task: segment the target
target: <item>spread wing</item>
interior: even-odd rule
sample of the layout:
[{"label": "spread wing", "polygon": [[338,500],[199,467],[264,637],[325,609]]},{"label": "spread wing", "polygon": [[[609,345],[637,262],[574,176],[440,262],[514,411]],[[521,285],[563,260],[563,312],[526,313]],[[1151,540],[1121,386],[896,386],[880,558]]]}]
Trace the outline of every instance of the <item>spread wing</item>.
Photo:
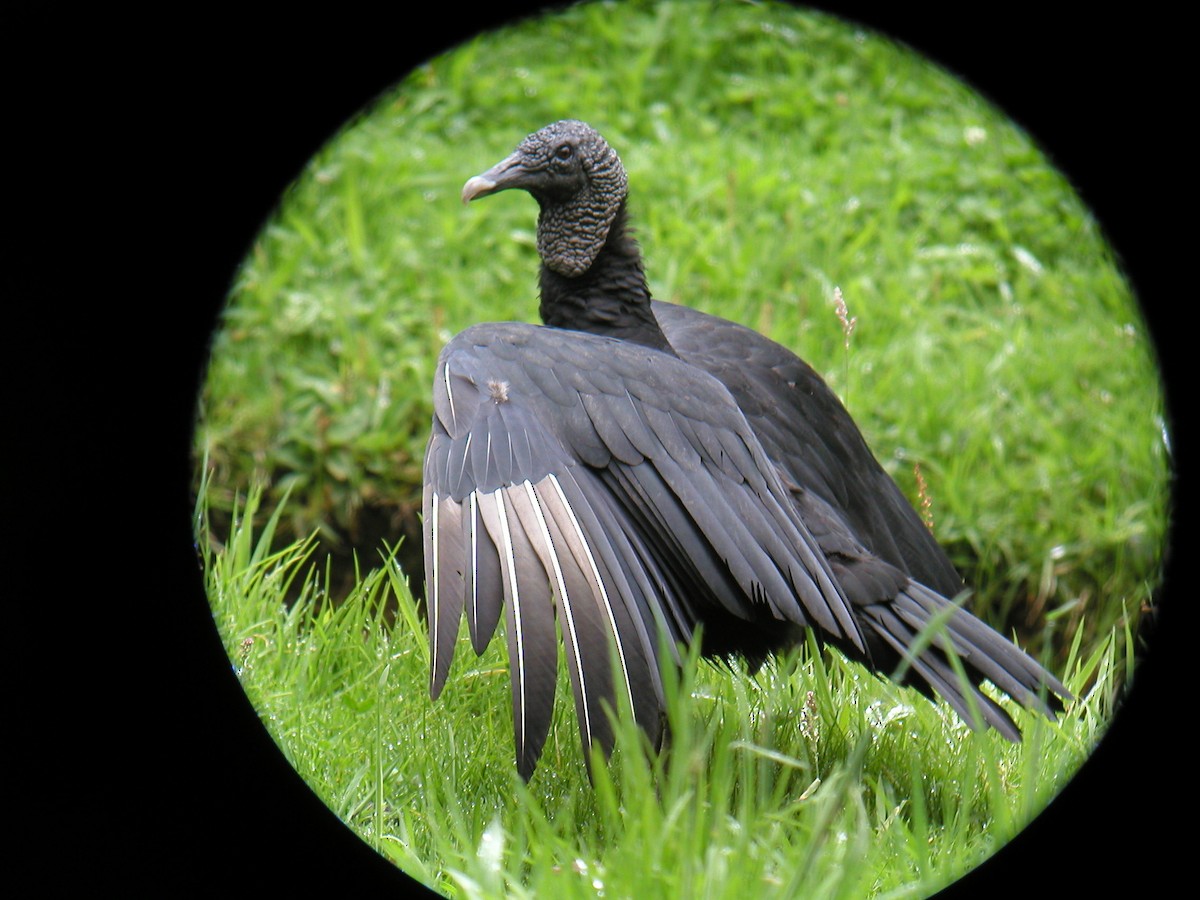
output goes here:
[{"label": "spread wing", "polygon": [[[1011,642],[950,600],[964,591],[961,577],[906,498],[876,460],[844,407],[818,374],[788,349],[745,327],[681,306],[655,301],[653,310],[670,343],[684,360],[708,372],[726,385],[768,454],[775,462],[800,516],[830,564],[834,578],[852,606],[867,643],[867,655],[841,643],[842,650],[888,676],[905,660],[908,670],[904,680],[928,695],[942,695],[967,722],[975,722],[974,706],[985,723],[1015,741],[1020,733],[1006,712],[976,687],[985,678],[1026,706],[1054,715],[1041,692],[1048,692],[1051,702],[1071,696],[1062,683]],[[918,643],[920,633],[935,620],[940,624],[932,644],[915,657],[907,649]],[[971,682],[964,685],[949,659],[956,654]]]},{"label": "spread wing", "polygon": [[425,460],[425,546],[433,696],[445,686],[463,613],[476,653],[488,645],[503,610],[509,651],[518,770],[530,776],[548,733],[554,696],[559,635],[564,648],[585,754],[593,743],[610,750],[613,738],[604,707],[623,697],[653,741],[661,738],[663,701],[658,665],[659,634],[687,642],[698,623],[754,624],[781,630],[788,625],[815,627],[825,638],[867,654],[864,637],[826,559],[737,404],[719,380],[677,358],[637,345],[582,333],[518,324],[475,325],[455,338],[440,355],[434,386],[435,421]]},{"label": "spread wing", "polygon": [[820,496],[870,552],[947,597],[953,597],[965,587],[954,566],[901,491],[876,460],[848,412],[818,373],[792,352],[749,328],[683,306],[655,301],[653,311],[672,346],[683,359],[707,371],[727,385],[767,452],[791,481]]}]

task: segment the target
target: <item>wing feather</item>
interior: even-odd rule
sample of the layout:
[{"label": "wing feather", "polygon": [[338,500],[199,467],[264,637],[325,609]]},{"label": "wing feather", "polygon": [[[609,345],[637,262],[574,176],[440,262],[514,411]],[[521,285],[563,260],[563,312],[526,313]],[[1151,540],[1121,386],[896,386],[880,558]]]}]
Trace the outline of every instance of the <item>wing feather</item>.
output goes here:
[{"label": "wing feather", "polygon": [[500,561],[505,600],[506,626],[510,665],[514,728],[518,770],[526,779],[531,775],[542,750],[551,722],[557,677],[557,644],[549,584],[521,520],[521,509],[529,502],[519,487],[496,490],[480,499],[484,523],[500,550]]},{"label": "wing feather", "polygon": [[[720,629],[712,652],[729,652],[750,632],[766,651],[787,643],[790,626],[813,626],[818,635],[866,661],[904,658],[918,633],[949,602],[868,553],[841,519],[833,502],[794,481],[795,470],[778,470],[736,400],[715,377],[673,356],[607,338],[518,324],[475,326],[446,345],[434,384],[434,427],[426,454],[424,507],[431,650],[431,693],[436,697],[445,685],[464,608],[472,647],[481,654],[504,614],[512,683],[514,736],[520,773],[530,776],[545,743],[552,716],[559,644],[563,646],[584,752],[594,745],[611,750],[613,735],[607,709],[626,704],[655,743],[662,737],[664,701],[659,669],[660,635],[677,661],[676,642],[690,642],[701,623]],[[1041,667],[961,610],[910,665],[919,684],[942,695],[966,718],[975,706],[987,722],[1010,736],[1017,733],[1008,715],[987,696],[960,684],[946,654],[958,654],[968,668],[1023,702],[1048,709],[1037,693],[1045,684]],[[1065,689],[1053,679],[1048,688],[1065,697]]]}]

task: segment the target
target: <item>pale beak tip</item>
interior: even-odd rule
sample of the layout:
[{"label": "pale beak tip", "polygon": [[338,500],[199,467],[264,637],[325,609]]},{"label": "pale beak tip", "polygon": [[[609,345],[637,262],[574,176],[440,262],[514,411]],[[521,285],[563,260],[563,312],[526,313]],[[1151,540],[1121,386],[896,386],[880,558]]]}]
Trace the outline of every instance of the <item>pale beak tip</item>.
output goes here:
[{"label": "pale beak tip", "polygon": [[467,204],[472,200],[493,190],[497,186],[494,182],[482,176],[474,176],[465,183],[463,187],[461,196],[463,204]]}]

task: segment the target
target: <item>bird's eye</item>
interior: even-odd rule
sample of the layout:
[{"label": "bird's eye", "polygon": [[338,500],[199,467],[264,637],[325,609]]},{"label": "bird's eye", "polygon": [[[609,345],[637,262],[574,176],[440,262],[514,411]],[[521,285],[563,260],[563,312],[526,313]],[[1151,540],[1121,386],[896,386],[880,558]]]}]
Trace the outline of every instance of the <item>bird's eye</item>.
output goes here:
[{"label": "bird's eye", "polygon": [[569,144],[564,144],[559,146],[555,152],[556,158],[564,161],[570,159],[573,154],[573,147]]}]

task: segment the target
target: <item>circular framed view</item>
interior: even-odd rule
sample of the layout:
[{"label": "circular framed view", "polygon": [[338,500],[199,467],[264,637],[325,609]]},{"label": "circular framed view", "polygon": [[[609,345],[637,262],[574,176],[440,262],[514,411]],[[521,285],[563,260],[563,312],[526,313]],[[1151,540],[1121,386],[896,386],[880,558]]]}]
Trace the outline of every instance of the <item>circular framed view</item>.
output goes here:
[{"label": "circular framed view", "polygon": [[198,400],[194,446],[197,539],[213,618],[236,679],[281,755],[351,841],[432,891],[453,896],[928,896],[957,882],[1019,836],[1068,785],[1103,741],[1145,651],[1165,568],[1172,480],[1171,425],[1155,347],[1133,287],[1101,222],[1030,133],[978,91],[915,51],[864,25],[781,4],[680,3],[585,3],[510,23],[431,57],[353,116],[317,150],[271,210],[233,277]]}]

